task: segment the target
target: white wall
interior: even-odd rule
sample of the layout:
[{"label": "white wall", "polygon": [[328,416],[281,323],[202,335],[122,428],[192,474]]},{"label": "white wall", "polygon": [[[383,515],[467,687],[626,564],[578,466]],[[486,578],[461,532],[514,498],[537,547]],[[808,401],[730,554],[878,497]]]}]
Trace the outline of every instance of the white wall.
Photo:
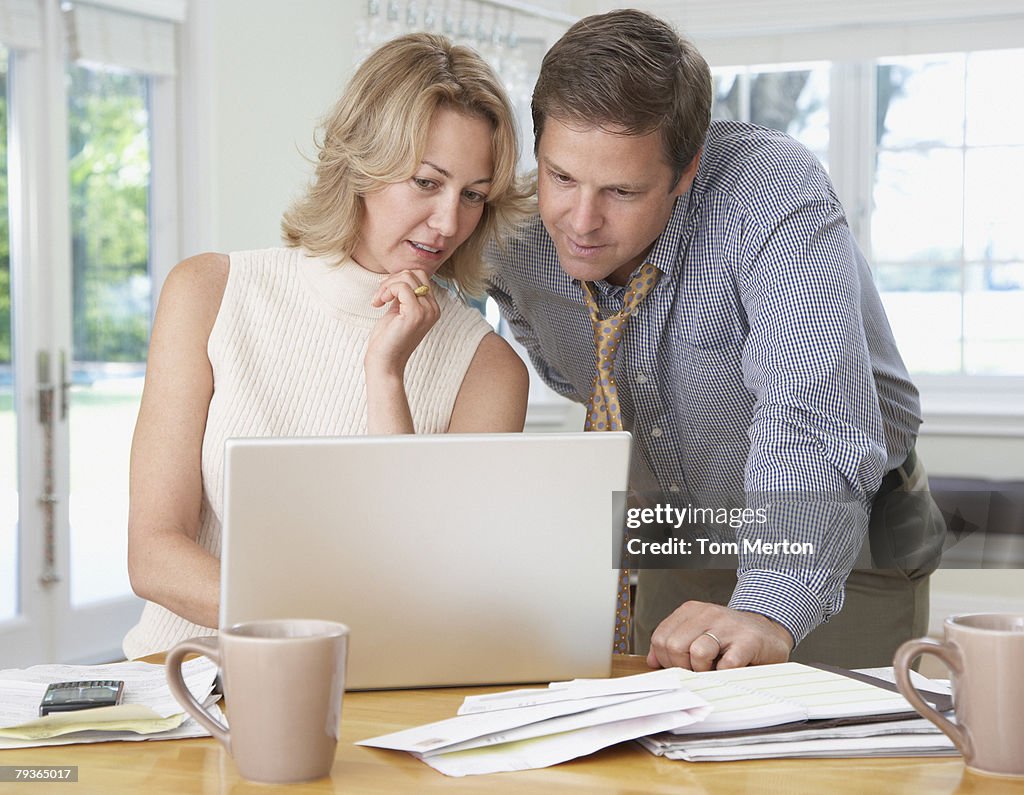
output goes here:
[{"label": "white wall", "polygon": [[184,139],[183,170],[185,231],[181,252],[186,256],[205,250],[227,251],[278,245],[281,214],[305,185],[312,168],[305,158],[313,156],[313,133],[321,116],[338,97],[351,71],[356,27],[363,6],[353,0],[190,0],[190,24],[183,46]]},{"label": "white wall", "polygon": [[930,434],[925,430],[919,439],[917,448],[930,475],[974,477],[1002,480],[1024,480],[1024,438],[1007,436]]}]

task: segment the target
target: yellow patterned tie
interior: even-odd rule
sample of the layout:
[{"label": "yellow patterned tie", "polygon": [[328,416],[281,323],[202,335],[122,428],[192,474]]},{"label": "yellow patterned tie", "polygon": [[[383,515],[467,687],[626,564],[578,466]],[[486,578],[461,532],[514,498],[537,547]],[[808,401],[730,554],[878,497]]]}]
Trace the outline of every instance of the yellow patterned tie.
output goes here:
[{"label": "yellow patterned tie", "polygon": [[[637,305],[648,295],[655,285],[660,274],[656,266],[644,264],[628,285],[621,310],[611,318],[601,319],[599,309],[588,284],[580,282],[593,325],[596,356],[596,371],[585,423],[585,431],[623,430],[616,384],[613,375],[615,356],[623,335],[627,321]],[[620,571],[617,602],[613,653],[628,654],[630,626],[629,569],[624,567]]]}]

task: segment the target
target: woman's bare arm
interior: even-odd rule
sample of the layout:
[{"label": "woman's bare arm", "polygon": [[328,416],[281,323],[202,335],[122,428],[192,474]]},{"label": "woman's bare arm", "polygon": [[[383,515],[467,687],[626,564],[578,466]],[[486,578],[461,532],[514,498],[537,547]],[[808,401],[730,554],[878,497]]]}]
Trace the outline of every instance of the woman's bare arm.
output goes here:
[{"label": "woman's bare arm", "polygon": [[480,343],[458,393],[450,422],[449,432],[519,432],[523,430],[526,413],[529,378],[526,366],[507,342],[493,332],[486,335]]},{"label": "woman's bare arm", "polygon": [[163,287],[151,337],[144,390],[131,450],[128,567],[133,590],[140,596],[161,605],[190,621],[208,627],[217,626],[219,597],[219,561],[196,542],[203,492],[201,465],[202,445],[213,388],[213,374],[206,348],[228,279],[228,256],[217,254],[202,254],[184,261],[172,270]]}]

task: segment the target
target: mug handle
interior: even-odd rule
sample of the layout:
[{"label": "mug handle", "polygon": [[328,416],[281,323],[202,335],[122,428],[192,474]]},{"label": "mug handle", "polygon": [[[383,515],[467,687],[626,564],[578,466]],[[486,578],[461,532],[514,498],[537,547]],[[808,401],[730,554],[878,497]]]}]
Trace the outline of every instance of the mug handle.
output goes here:
[{"label": "mug handle", "polygon": [[900,692],[920,714],[932,722],[950,738],[965,759],[973,757],[973,750],[969,736],[963,727],[953,724],[930,705],[926,703],[912,683],[909,672],[912,661],[919,655],[930,654],[936,657],[954,673],[960,676],[963,672],[963,660],[959,650],[955,645],[926,638],[905,641],[898,649],[894,657],[894,669],[897,687]]},{"label": "mug handle", "polygon": [[178,644],[167,654],[165,665],[167,680],[171,693],[184,709],[230,752],[230,731],[211,716],[198,702],[185,684],[181,670],[182,661],[186,654],[195,653],[210,658],[221,668],[220,652],[217,638],[213,636],[191,638]]}]

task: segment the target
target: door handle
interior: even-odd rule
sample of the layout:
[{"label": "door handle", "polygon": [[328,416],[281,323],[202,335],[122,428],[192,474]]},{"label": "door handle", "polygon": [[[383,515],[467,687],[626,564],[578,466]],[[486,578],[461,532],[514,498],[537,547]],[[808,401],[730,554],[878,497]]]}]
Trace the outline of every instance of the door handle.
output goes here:
[{"label": "door handle", "polygon": [[[59,500],[54,491],[54,410],[55,388],[50,379],[50,357],[48,351],[39,351],[37,355],[37,394],[39,423],[43,426],[43,492],[37,499],[43,511],[43,566],[39,581],[44,587],[49,587],[60,581],[56,566],[55,507]],[[62,397],[62,420],[66,413],[63,395]],[[64,353],[62,352],[62,371],[64,368]]]}]

